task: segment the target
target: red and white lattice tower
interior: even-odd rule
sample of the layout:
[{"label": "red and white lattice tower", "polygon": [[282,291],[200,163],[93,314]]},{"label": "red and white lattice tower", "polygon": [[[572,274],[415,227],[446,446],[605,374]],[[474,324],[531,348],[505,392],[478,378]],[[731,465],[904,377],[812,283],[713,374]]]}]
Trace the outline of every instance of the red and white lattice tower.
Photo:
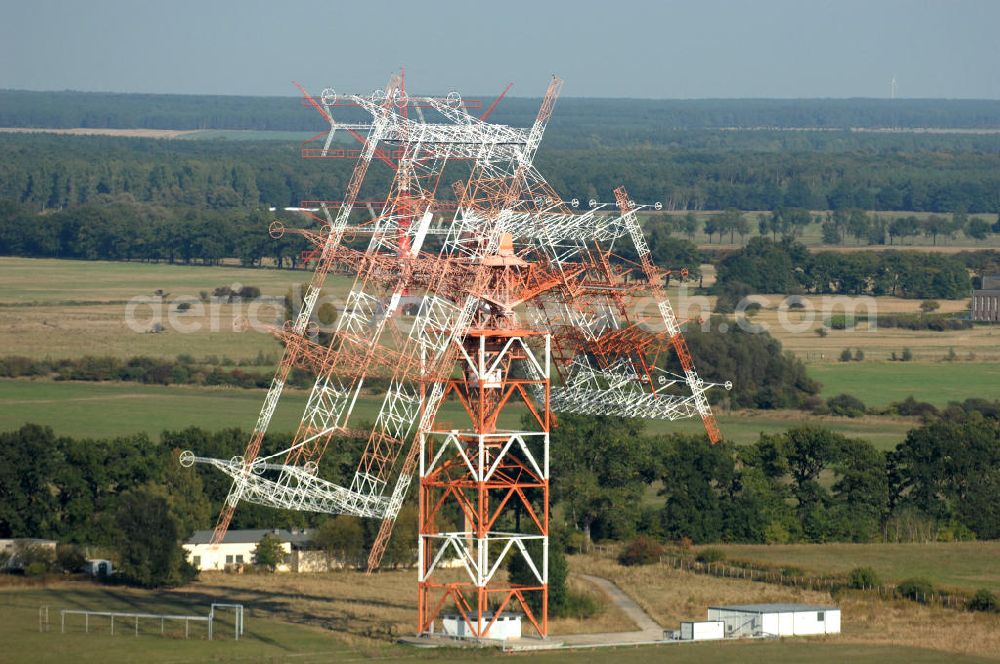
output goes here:
[{"label": "red and white lattice tower", "polygon": [[[356,164],[343,201],[303,201],[314,223],[310,228],[287,229],[275,221],[272,236],[295,231],[314,246],[304,257],[314,270],[299,314],[277,333],[286,347],[244,454],[230,459],[203,458],[185,451],[181,462],[211,464],[234,479],[214,534],[220,542],[240,501],[281,508],[382,519],[382,526],[369,557],[369,570],[377,568],[414,474],[419,472],[419,633],[430,632],[442,610],[460,614],[472,635],[488,637],[496,615],[517,604],[540,635],[547,636],[550,412],[674,420],[700,416],[711,443],[721,438],[705,393],[714,386],[699,377],[663,285],[670,272],[654,267],[637,218],[638,207],[620,187],[613,206],[593,205],[583,213],[563,201],[532,164],[563,82],[553,77],[532,127],[520,128],[485,122],[495,103],[479,118],[469,112],[479,105],[452,93],[445,98],[408,96],[402,76],[394,76],[383,90],[340,98],[331,90],[303,99],[326,119],[330,128],[302,146],[305,158],[356,158]],[[331,441],[351,432],[352,413],[365,382],[377,378],[388,386],[352,481],[343,486],[324,479],[320,462]],[[262,455],[264,438],[291,368],[305,368],[317,376],[291,446]],[[328,345],[315,342],[310,321],[327,275],[332,272],[355,276]],[[372,162],[382,162],[395,173],[386,199],[377,203],[358,199]],[[511,556],[522,556],[535,581],[519,585],[503,582],[499,573]],[[437,411],[445,398],[460,402],[466,417],[458,424],[441,422]],[[372,119],[357,123],[337,123],[333,111],[342,105],[362,108]],[[466,165],[448,196],[437,198],[445,166]],[[334,141],[341,131],[359,141],[355,150]],[[419,303],[415,316],[402,315],[402,298]],[[441,569],[446,560],[458,565],[459,579]],[[351,214],[366,206],[372,215],[359,222]]]}]

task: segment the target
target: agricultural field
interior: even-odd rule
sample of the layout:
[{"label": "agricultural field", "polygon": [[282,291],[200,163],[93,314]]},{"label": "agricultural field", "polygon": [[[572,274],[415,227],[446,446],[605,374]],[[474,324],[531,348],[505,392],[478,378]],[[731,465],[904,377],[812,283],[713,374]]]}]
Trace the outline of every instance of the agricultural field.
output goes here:
[{"label": "agricultural field", "polygon": [[[52,426],[57,434],[79,437],[121,436],[145,431],[154,441],[162,431],[197,426],[212,430],[231,427],[250,428],[256,420],[265,392],[258,389],[145,385],[133,383],[104,383],[10,379],[0,379],[0,430],[12,430],[30,421]],[[804,423],[822,424],[849,436],[865,438],[880,448],[893,448],[917,422],[912,418],[870,416],[854,419],[810,415],[799,411],[739,411],[718,414],[719,424],[726,438],[740,444],[755,443],[760,433],[777,433]],[[275,414],[271,428],[275,432],[294,431],[305,403],[306,392],[286,387],[285,395]],[[646,431],[652,434],[674,432],[699,433],[703,431],[700,420],[689,419],[676,422],[648,422]],[[360,421],[374,418],[380,403],[377,396],[367,395],[359,400],[355,410]],[[456,401],[446,401],[440,411],[443,420],[457,424],[464,415]],[[502,415],[501,424],[516,425],[522,409],[513,407]]]},{"label": "agricultural field", "polygon": [[[141,355],[171,360],[182,354],[204,361],[255,367],[251,370],[268,375],[280,355],[280,346],[270,334],[245,325],[251,312],[259,323],[276,323],[284,313],[279,302],[291,285],[304,282],[307,273],[284,270],[13,258],[0,258],[5,289],[0,294],[0,345],[4,354],[57,359],[103,354],[124,358]],[[820,312],[804,323],[809,311],[779,311],[780,295],[772,298],[754,318],[808,365],[810,374],[823,384],[823,397],[848,392],[875,407],[912,396],[938,404],[986,394],[1000,381],[1000,331],[985,325],[958,332],[918,332],[889,328],[830,331],[825,338],[815,335],[825,316]],[[251,426],[264,396],[262,390],[120,383],[82,383],[19,380],[0,380],[0,428],[10,429],[30,420],[51,425],[61,434],[81,436],[125,435],[143,430],[155,438],[163,430],[193,425],[211,428]],[[866,438],[883,449],[894,447],[914,424],[913,419],[875,416],[854,419],[814,416],[797,411],[721,411],[720,424],[726,437],[740,444],[754,442],[761,432],[774,433],[802,423],[822,424],[850,436]],[[199,301],[200,293],[235,284],[255,286],[272,301],[251,311],[248,304],[206,304]],[[288,390],[288,401],[280,406],[271,429],[278,431],[294,430],[305,396],[301,391]],[[149,297],[161,289],[168,303],[157,310],[166,331],[149,333],[154,309],[139,303],[131,320],[125,318],[132,297]],[[880,313],[917,312],[918,301],[875,297]],[[648,432],[701,432],[700,422],[649,423]],[[682,318],[699,316],[698,301],[673,293]],[[356,410],[361,418],[375,416],[378,397],[366,394]],[[863,349],[866,361],[842,363],[835,360],[844,347]],[[892,351],[899,351],[910,347],[917,360],[905,363],[884,361]],[[347,292],[348,278],[331,276],[329,294]],[[966,301],[942,301],[942,312],[964,310]],[[805,298],[817,313],[830,306],[818,297]],[[460,417],[456,404],[444,404],[445,418]],[[951,348],[957,352],[957,362],[939,361]],[[192,301],[191,310],[177,312],[178,301]],[[704,266],[706,286],[715,277],[709,266]],[[783,318],[795,326],[780,325]]]},{"label": "agricultural field", "polygon": [[911,395],[919,401],[927,401],[941,408],[951,401],[961,401],[969,397],[995,398],[1000,391],[1000,363],[994,362],[933,363],[903,362],[847,362],[843,363],[809,366],[809,374],[824,385],[821,393],[824,398],[846,393],[857,397],[868,406],[883,406],[900,401]]},{"label": "agricultural field", "polygon": [[[836,363],[843,348],[862,349],[866,360],[889,360],[894,351],[898,358],[904,348],[909,348],[917,362],[940,362],[954,350],[956,362],[1000,361],[1000,326],[981,324],[966,330],[937,331],[904,329],[877,325],[877,315],[918,314],[921,301],[889,297],[861,298],[804,296],[807,309],[803,311],[789,311],[779,306],[784,298],[779,295],[753,296],[764,303],[762,310],[747,322],[761,326],[781,342],[785,348],[809,363]],[[853,328],[843,330],[827,329],[826,336],[820,336],[819,330],[829,323],[831,316],[842,316],[849,305],[857,316],[876,316],[875,322],[860,322]],[[958,300],[941,300],[939,313],[955,313],[968,309],[969,299]]]},{"label": "agricultural field", "polygon": [[[154,591],[95,585],[85,582],[56,582],[46,587],[8,587],[0,589],[0,639],[4,644],[4,662],[60,662],[69,658],[82,663],[209,661],[225,662],[406,660],[465,661],[497,658],[501,654],[492,649],[417,649],[393,643],[398,635],[412,634],[416,588],[413,570],[383,572],[370,578],[354,571],[305,576],[234,575],[208,574],[183,589]],[[762,664],[780,659],[824,663],[854,661],[880,664],[937,662],[946,651],[951,662],[988,662],[993,639],[968,644],[938,643],[934,651],[908,633],[893,636],[890,642],[881,642],[862,616],[852,620],[845,605],[845,633],[842,637],[756,642],[707,643],[517,654],[518,659],[556,664],[613,661],[638,664],[665,657],[680,663],[737,661]],[[599,571],[633,592],[632,578],[642,578],[649,586],[638,598],[669,629],[679,620],[704,616],[708,603],[777,600],[831,601],[819,593],[803,594],[787,589],[653,568],[622,568],[606,560],[571,558],[571,584],[575,573]],[[83,633],[79,617],[70,619],[66,634],[59,633],[59,608],[205,614],[211,601],[243,602],[247,612],[245,637],[236,643],[227,635],[231,625],[224,616],[216,627],[217,641],[204,641],[204,626],[191,627],[191,640],[185,640],[176,628],[165,637],[158,636],[159,625],[141,625],[138,637],[126,629],[110,637],[107,623],[93,622],[91,633]],[[585,625],[590,630],[615,631],[635,628],[618,610],[609,609]],[[582,629],[577,621],[553,621],[553,639]],[[39,606],[49,606],[52,630],[39,632]],[[965,622],[973,638],[983,637],[979,616]],[[953,612],[949,625],[970,616]],[[658,603],[647,605],[643,597],[659,595]],[[883,607],[863,607],[869,612]]]},{"label": "agricultural field", "polygon": [[1000,541],[979,542],[962,542],[903,544],[893,543],[859,544],[844,543],[765,545],[719,545],[714,547],[724,551],[728,559],[754,561],[773,566],[787,565],[799,568],[809,574],[845,574],[855,567],[867,566],[873,568],[884,582],[894,583],[913,577],[927,578],[939,588],[973,592],[981,587],[1000,593]]},{"label": "agricultural field", "polygon": [[[183,353],[200,359],[211,356],[245,362],[263,355],[273,357],[272,367],[280,353],[279,343],[264,329],[284,319],[282,299],[292,286],[308,281],[308,273],[296,271],[203,266],[40,259],[0,258],[4,287],[0,294],[0,347],[5,355],[60,359],[92,355],[110,355],[124,358],[138,355],[171,359]],[[207,304],[199,300],[201,293],[235,285],[258,287],[265,298],[259,303]],[[329,293],[347,293],[351,280],[334,275],[328,279]],[[164,291],[166,303],[160,305],[152,300],[156,291]],[[151,334],[150,330],[159,321],[165,331]],[[179,312],[177,304],[188,301],[192,308]]]}]

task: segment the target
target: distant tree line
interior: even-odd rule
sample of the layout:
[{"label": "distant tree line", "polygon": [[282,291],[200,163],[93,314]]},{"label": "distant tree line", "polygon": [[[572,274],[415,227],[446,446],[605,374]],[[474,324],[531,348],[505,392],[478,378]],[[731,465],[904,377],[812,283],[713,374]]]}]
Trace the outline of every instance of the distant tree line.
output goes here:
[{"label": "distant tree line", "polygon": [[0,255],[151,262],[217,264],[227,258],[238,258],[244,266],[260,265],[263,259],[269,259],[278,267],[297,267],[308,243],[299,236],[290,234],[276,240],[268,236],[268,224],[281,214],[259,209],[220,209],[170,208],[136,203],[126,196],[114,201],[97,202],[70,209],[39,214],[28,211],[24,205],[0,200]]},{"label": "distant tree line", "polygon": [[[910,152],[891,150],[818,151],[807,146],[798,151],[694,149],[631,143],[624,147],[601,145],[585,149],[543,144],[536,163],[560,193],[584,201],[613,202],[611,190],[624,183],[635,200],[649,204],[659,200],[666,210],[776,210],[780,208],[894,210],[945,213],[995,213],[1000,211],[1000,137],[992,137],[996,145],[987,150],[963,150],[954,146]],[[0,166],[0,198],[25,203],[35,210],[83,205],[98,196],[128,194],[143,203],[204,207],[297,206],[301,201],[338,198],[346,188],[353,162],[346,160],[301,159],[298,142],[183,140],[0,134],[0,147],[8,158]],[[371,170],[361,198],[370,199],[387,190],[391,171],[379,162]],[[461,168],[457,166],[445,181],[461,178]],[[451,189],[442,186],[439,196],[449,198]]]},{"label": "distant tree line", "polygon": [[[1000,111],[1000,102],[989,100],[903,99],[753,99],[631,100],[567,97],[558,102],[561,131],[629,137],[635,140],[649,137],[651,126],[662,132],[664,127],[686,129],[709,127],[865,128],[994,128]],[[315,112],[305,109],[291,85],[286,96],[247,96],[197,95],[5,90],[0,91],[0,126],[74,128],[241,129],[319,131],[325,124]],[[494,121],[529,126],[538,111],[539,99],[510,96],[495,110]],[[344,121],[360,119],[361,113],[340,107],[337,118]],[[489,102],[498,91],[460,91]],[[422,91],[411,90],[411,94],[446,94],[448,90]],[[363,95],[371,91],[353,91]]]},{"label": "distant tree line", "polygon": [[[47,359],[36,359],[20,356],[0,356],[0,377],[12,378],[37,377],[51,378],[57,381],[117,381],[161,385],[183,384],[190,385],[225,386],[248,388],[267,388],[271,382],[273,365],[277,363],[276,359],[268,358],[257,366],[266,366],[265,372],[248,370],[240,367],[226,368],[217,364],[196,362],[191,358],[182,357],[176,360],[137,356],[129,358],[119,358],[111,356],[84,356],[79,358]],[[289,375],[287,384],[294,387],[306,388],[312,386],[313,378],[309,373],[295,368]]]},{"label": "distant tree line", "polygon": [[[1000,218],[987,220],[979,217],[970,217],[966,212],[956,212],[948,216],[934,214],[922,219],[914,215],[891,217],[857,208],[846,209],[840,208],[814,215],[808,209],[780,207],[771,212],[752,215],[733,208],[726,209],[720,214],[711,216],[701,221],[692,212],[679,219],[665,214],[655,215],[647,221],[647,228],[665,227],[674,233],[687,235],[692,240],[700,224],[710,243],[717,234],[720,244],[727,234],[731,245],[738,234],[742,243],[755,229],[757,234],[774,239],[794,239],[802,237],[812,224],[819,227],[823,244],[836,245],[845,243],[850,235],[856,245],[906,245],[906,240],[921,235],[932,240],[935,247],[939,241],[954,241],[961,232],[966,241],[981,242],[1000,232]],[[751,223],[754,215],[756,224]]]},{"label": "distant tree line", "polygon": [[767,238],[753,238],[744,248],[725,257],[717,264],[716,292],[733,294],[742,290],[744,295],[751,293],[805,293],[859,295],[888,295],[907,298],[929,298],[956,299],[969,296],[973,286],[965,256],[913,251],[847,252],[828,251],[813,253],[797,242],[787,239],[775,242]]}]

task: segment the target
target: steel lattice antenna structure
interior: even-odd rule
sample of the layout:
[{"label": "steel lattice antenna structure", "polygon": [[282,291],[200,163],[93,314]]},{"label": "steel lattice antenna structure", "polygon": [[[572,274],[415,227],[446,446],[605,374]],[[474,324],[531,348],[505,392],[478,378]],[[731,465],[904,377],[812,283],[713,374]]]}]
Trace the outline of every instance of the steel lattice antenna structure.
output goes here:
[{"label": "steel lattice antenna structure", "polygon": [[[654,267],[637,218],[638,209],[622,187],[615,190],[615,204],[577,212],[558,196],[532,164],[563,82],[553,77],[532,127],[520,128],[485,122],[496,102],[479,118],[455,92],[444,98],[407,96],[403,76],[393,76],[386,87],[368,96],[339,97],[330,89],[316,99],[303,90],[304,100],[325,118],[330,128],[303,145],[304,157],[357,159],[344,200],[303,202],[316,211],[314,229],[287,229],[275,221],[270,234],[299,233],[314,247],[305,257],[314,269],[298,316],[276,332],[286,348],[243,456],[225,460],[182,454],[182,464],[208,463],[234,479],[213,537],[220,542],[240,500],[277,508],[382,519],[382,526],[369,557],[369,570],[377,568],[415,472],[419,475],[419,633],[432,632],[435,618],[450,600],[474,636],[487,637],[497,616],[515,600],[542,637],[548,634],[549,435],[553,412],[674,420],[700,416],[712,444],[721,437],[705,394],[713,386],[698,375],[663,285],[670,273]],[[388,385],[352,481],[344,487],[321,478],[319,464],[332,439],[350,433],[351,415],[365,381],[375,378]],[[291,446],[262,456],[263,440],[291,368],[309,369],[316,377]],[[328,345],[314,342],[310,320],[325,279],[332,271],[356,277]],[[378,212],[357,198],[373,160],[393,168],[392,185]],[[496,583],[496,573],[511,556],[522,556],[537,582],[528,584]],[[449,197],[437,198],[445,167],[459,161],[468,166]],[[440,421],[438,410],[445,398],[459,401],[467,418],[458,427]],[[370,114],[370,121],[348,124],[334,120],[335,107],[356,106]],[[522,403],[522,429],[501,428],[501,413],[514,402]],[[444,559],[457,559],[466,574],[461,581],[438,581]],[[333,140],[344,131],[359,141],[359,149],[345,149]],[[402,316],[402,297],[420,302],[415,316]],[[373,211],[370,220],[352,222],[352,212],[363,204]],[[540,594],[541,613],[529,609],[530,594]]]}]

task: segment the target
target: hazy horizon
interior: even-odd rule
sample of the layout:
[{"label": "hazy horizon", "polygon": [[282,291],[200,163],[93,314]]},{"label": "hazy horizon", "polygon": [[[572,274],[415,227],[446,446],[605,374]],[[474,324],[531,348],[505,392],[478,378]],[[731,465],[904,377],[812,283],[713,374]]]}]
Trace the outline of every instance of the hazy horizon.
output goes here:
[{"label": "hazy horizon", "polygon": [[[888,97],[867,97],[863,96],[843,97],[623,97],[589,96],[561,94],[560,99],[564,101],[568,99],[597,101],[690,102],[717,101],[825,101],[880,100],[891,101]],[[157,92],[113,90],[86,90],[69,88],[55,89],[0,88],[2,92],[54,93],[71,93],[105,95],[122,95],[207,96],[261,98],[288,99],[297,99],[302,97],[290,82],[295,94],[257,94],[202,92]],[[1000,102],[1000,98],[976,97],[912,97],[896,96],[896,101],[987,102]],[[485,103],[489,103],[503,91],[504,86],[497,90],[480,94],[474,93],[463,95],[467,98],[481,100]],[[541,95],[528,96],[514,94],[512,89],[504,98],[508,100],[516,99],[533,100],[541,100]],[[320,89],[307,90],[311,93],[319,94]],[[445,91],[433,90],[427,94],[437,94]]]},{"label": "hazy horizon", "polygon": [[364,4],[308,0],[278,5],[258,0],[243,2],[200,2],[180,0],[167,4],[144,4],[119,0],[96,0],[85,4],[42,0],[29,3],[0,0],[5,21],[0,26],[0,88],[23,90],[295,97],[294,78],[313,92],[330,85],[341,92],[371,92],[404,64],[410,91],[435,95],[455,88],[467,96],[493,97],[514,80],[511,97],[540,97],[552,72],[565,79],[564,96],[603,99],[816,99],[889,98],[891,78],[896,77],[898,98],[1000,100],[1000,43],[996,37],[1000,3],[983,0],[953,0],[949,2],[827,0],[812,2],[777,0],[743,3],[716,0],[651,3],[626,0],[610,5],[591,0],[547,2],[510,0],[501,6],[445,0],[417,5],[370,0]]}]

